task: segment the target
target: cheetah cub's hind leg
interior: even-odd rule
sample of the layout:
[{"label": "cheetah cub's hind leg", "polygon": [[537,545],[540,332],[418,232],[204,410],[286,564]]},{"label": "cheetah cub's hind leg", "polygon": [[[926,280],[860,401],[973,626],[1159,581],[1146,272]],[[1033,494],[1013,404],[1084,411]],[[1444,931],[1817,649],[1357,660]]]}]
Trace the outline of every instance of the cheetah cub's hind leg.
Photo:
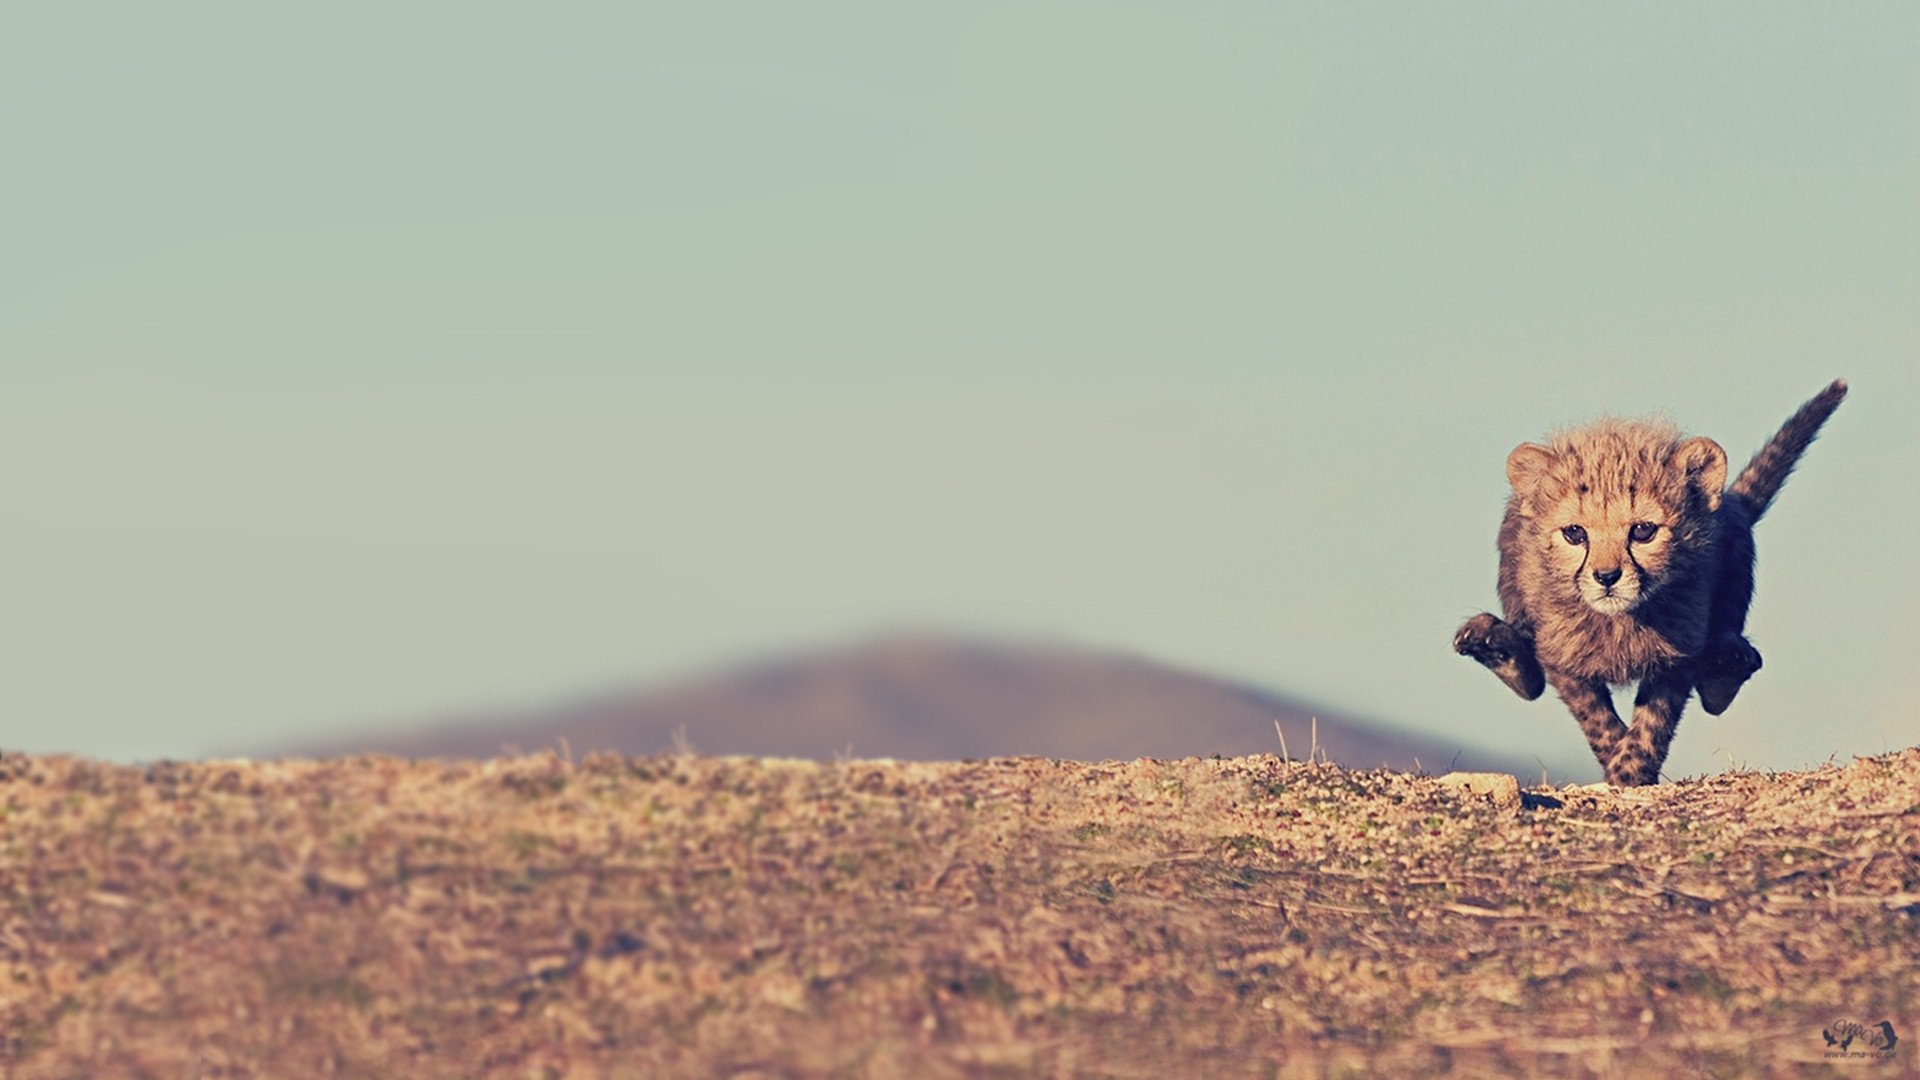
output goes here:
[{"label": "cheetah cub's hind leg", "polygon": [[1490,613],[1483,612],[1467,620],[1455,635],[1454,648],[1458,654],[1472,658],[1484,666],[1524,700],[1535,700],[1542,694],[1545,684],[1544,674],[1537,660],[1532,639]]},{"label": "cheetah cub's hind leg", "polygon": [[1715,641],[1701,657],[1696,685],[1702,707],[1709,715],[1719,715],[1725,711],[1746,681],[1762,667],[1762,657],[1742,635],[1730,634]]}]

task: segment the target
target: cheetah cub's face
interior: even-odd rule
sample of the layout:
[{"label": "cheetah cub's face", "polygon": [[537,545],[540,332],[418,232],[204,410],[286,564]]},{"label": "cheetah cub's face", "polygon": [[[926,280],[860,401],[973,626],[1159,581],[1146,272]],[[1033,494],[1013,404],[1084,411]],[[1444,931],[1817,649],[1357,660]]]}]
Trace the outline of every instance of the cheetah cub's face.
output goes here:
[{"label": "cheetah cub's face", "polygon": [[1726,458],[1720,447],[1708,438],[1681,440],[1670,429],[1642,422],[1609,421],[1562,436],[1550,446],[1526,444],[1515,449],[1508,460],[1509,478],[1530,522],[1539,584],[1558,595],[1579,601],[1608,617],[1627,614],[1661,586],[1681,551],[1706,533],[1702,526],[1717,505],[1725,482]]}]

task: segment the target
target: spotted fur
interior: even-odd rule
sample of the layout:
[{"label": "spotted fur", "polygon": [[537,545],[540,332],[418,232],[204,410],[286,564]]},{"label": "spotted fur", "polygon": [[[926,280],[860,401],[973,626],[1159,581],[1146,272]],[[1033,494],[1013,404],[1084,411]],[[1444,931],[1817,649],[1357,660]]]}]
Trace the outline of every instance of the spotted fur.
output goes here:
[{"label": "spotted fur", "polygon": [[[1485,612],[1468,620],[1454,636],[1455,650],[1484,664],[1521,697],[1532,701],[1550,684],[1575,717],[1611,784],[1655,784],[1687,698],[1697,690],[1708,713],[1722,713],[1762,660],[1742,633],[1753,589],[1753,527],[1824,423],[1847,393],[1839,379],[1796,412],[1729,486],[1725,452],[1706,437],[1684,438],[1671,424],[1608,419],[1560,434],[1545,444],[1522,444],[1506,461],[1511,493],[1500,531],[1498,588],[1504,619]],[[1639,682],[1631,728],[1615,712],[1610,687]]]}]

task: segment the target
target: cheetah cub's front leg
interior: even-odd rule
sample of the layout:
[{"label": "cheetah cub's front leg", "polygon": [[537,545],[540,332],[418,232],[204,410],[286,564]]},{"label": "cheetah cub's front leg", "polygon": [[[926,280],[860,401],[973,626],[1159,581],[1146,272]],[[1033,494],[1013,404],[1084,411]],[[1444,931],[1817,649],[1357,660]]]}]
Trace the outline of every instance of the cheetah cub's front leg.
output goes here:
[{"label": "cheetah cub's front leg", "polygon": [[1695,682],[1695,673],[1682,669],[1652,673],[1641,681],[1636,698],[1633,724],[1616,743],[1611,754],[1602,754],[1597,743],[1595,749],[1603,764],[1608,782],[1616,786],[1657,785],[1679,719]]},{"label": "cheetah cub's front leg", "polygon": [[1455,635],[1454,648],[1458,654],[1470,657],[1484,666],[1524,700],[1536,700],[1544,690],[1545,676],[1536,657],[1533,640],[1491,613],[1483,612],[1467,620]]}]

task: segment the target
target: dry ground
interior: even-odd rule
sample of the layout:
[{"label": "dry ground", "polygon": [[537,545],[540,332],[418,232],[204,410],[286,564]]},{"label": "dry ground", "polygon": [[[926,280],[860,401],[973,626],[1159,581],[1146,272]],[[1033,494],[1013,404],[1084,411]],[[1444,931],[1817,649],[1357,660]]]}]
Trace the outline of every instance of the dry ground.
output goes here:
[{"label": "dry ground", "polygon": [[[1252,758],[1089,764],[1032,759],[930,764],[541,756],[460,765],[384,759],[116,767],[59,757],[0,759],[0,1067],[10,1076],[846,1076],[1555,1075],[1909,1075],[1920,1063],[1920,749],[1805,773],[1727,775],[1635,792],[1553,789],[1506,807],[1428,778]],[[1828,1058],[1822,1031],[1842,1019],[1891,1023],[1902,1039],[1889,1058]]]}]

